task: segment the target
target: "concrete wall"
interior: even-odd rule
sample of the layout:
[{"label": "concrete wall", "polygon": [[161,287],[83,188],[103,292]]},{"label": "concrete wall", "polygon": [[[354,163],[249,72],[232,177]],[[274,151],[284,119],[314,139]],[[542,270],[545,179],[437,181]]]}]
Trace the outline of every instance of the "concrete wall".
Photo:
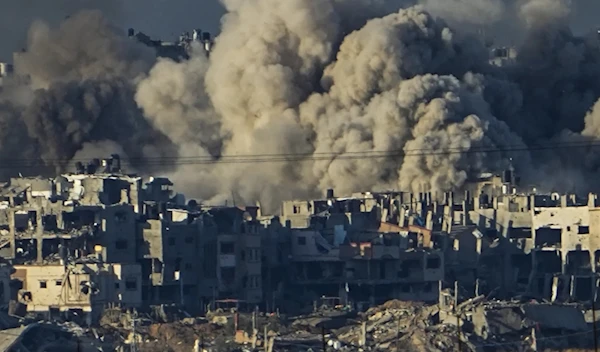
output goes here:
[{"label": "concrete wall", "polygon": [[585,207],[567,207],[545,208],[538,208],[532,209],[532,229],[538,229],[542,227],[560,228],[564,228],[568,226],[581,225],[589,226],[589,209],[586,205]]},{"label": "concrete wall", "polygon": [[243,255],[240,255],[240,259],[237,268],[241,275],[245,276],[245,290],[246,300],[253,302],[260,302],[263,296],[262,287],[262,264],[261,259],[262,255],[261,244],[261,237],[257,234],[243,234],[239,241],[242,246]]},{"label": "concrete wall", "polygon": [[488,228],[497,230],[501,236],[510,237],[510,228],[530,228],[532,223],[531,212],[510,212],[504,209],[476,209],[469,212],[469,221],[466,225],[472,224],[477,226],[481,229],[486,229]]},{"label": "concrete wall", "polygon": [[129,205],[117,205],[107,207],[100,213],[102,230],[104,238],[101,240],[101,244],[106,248],[106,256],[104,260],[111,263],[134,263],[136,260],[136,215],[133,210],[133,206]]},{"label": "concrete wall", "polygon": [[318,250],[316,244],[316,238],[321,235],[319,231],[311,230],[298,230],[291,230],[291,253],[293,261],[339,261],[340,252],[339,248],[333,248],[327,253],[323,253]]},{"label": "concrete wall", "polygon": [[151,220],[142,223],[140,247],[138,253],[139,258],[153,259],[157,260],[152,269],[152,285],[160,285],[179,284],[179,277],[183,278],[185,285],[197,285],[202,272],[202,258],[198,254],[201,249],[200,236],[201,238],[200,222],[189,223],[183,222],[171,222],[164,220]]},{"label": "concrete wall", "polygon": [[[28,311],[39,312],[45,312],[54,307],[62,311],[66,311],[70,309],[80,309],[86,312],[90,312],[94,309],[102,308],[106,303],[113,303],[127,308],[141,306],[142,302],[141,293],[141,270],[139,264],[112,264],[100,266],[96,264],[78,264],[72,267],[65,267],[61,265],[25,265],[15,266],[14,278],[23,280],[22,292],[29,292],[31,300],[26,300]],[[86,283],[93,283],[89,287]]]},{"label": "concrete wall", "polygon": [[310,216],[313,214],[314,208],[313,202],[309,201],[284,201],[282,205],[282,209],[281,220],[283,226],[288,226],[292,228],[308,228],[310,224]]}]

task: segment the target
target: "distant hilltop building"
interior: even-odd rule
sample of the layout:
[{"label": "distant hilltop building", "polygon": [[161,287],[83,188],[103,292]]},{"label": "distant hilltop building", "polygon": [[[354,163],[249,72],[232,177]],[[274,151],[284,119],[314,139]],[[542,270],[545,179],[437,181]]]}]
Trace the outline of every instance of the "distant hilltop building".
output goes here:
[{"label": "distant hilltop building", "polygon": [[180,35],[176,42],[167,42],[159,40],[154,40],[142,32],[135,33],[135,29],[131,28],[128,31],[128,36],[135,39],[144,44],[155,49],[158,56],[171,58],[177,61],[189,59],[189,54],[192,49],[193,44],[196,43],[203,49],[208,57],[213,45],[213,41],[210,32],[204,32],[200,29],[194,29],[190,35],[190,32],[185,32]]},{"label": "distant hilltop building", "polygon": [[502,67],[514,63],[517,57],[518,53],[515,47],[497,47],[490,50],[490,54],[489,61],[491,65]]}]

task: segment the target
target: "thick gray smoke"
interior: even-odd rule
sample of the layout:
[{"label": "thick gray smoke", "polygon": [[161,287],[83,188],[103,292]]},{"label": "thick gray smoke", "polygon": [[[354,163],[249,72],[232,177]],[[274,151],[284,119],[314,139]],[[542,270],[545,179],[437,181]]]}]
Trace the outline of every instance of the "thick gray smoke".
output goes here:
[{"label": "thick gray smoke", "polygon": [[567,24],[567,18],[571,11],[571,0],[526,0],[519,9],[519,14],[528,26],[535,27],[554,25],[558,24],[563,25]]},{"label": "thick gray smoke", "polygon": [[[572,150],[528,152],[527,147],[567,142],[590,143],[600,136],[600,52],[597,37],[578,37],[570,31],[566,21],[570,3],[558,0],[521,0],[516,11],[500,0],[454,1],[460,12],[433,0],[420,1],[426,7],[407,7],[416,1],[350,0],[223,0],[228,13],[222,20],[222,31],[208,60],[197,47],[188,61],[180,62],[155,57],[126,39],[97,14],[87,13],[71,18],[56,30],[36,25],[30,37],[30,48],[18,69],[30,73],[35,94],[19,94],[20,99],[0,99],[3,121],[15,121],[49,165],[65,167],[55,161],[116,149],[134,159],[152,156],[178,156],[177,170],[161,169],[186,193],[214,204],[229,199],[246,202],[259,200],[272,211],[284,198],[315,196],[331,186],[341,193],[369,190],[443,191],[460,189],[468,179],[482,172],[497,172],[512,163],[529,182],[541,183],[544,189],[568,190],[595,185],[590,176],[600,165],[600,159],[592,147],[569,159]],[[525,42],[515,63],[501,68],[489,65],[487,48],[479,41],[455,31],[440,16],[472,26],[501,19],[517,11],[525,29]],[[558,164],[568,159],[572,169],[569,175],[555,172]],[[578,182],[560,184],[545,176],[549,173]],[[17,109],[26,99],[34,99],[25,108]],[[142,172],[152,171],[142,164],[137,167]],[[68,38],[68,33],[79,33],[80,38]]]},{"label": "thick gray smoke", "polygon": [[0,61],[10,61],[13,52],[27,46],[27,33],[32,23],[40,19],[52,24],[57,24],[64,20],[65,17],[86,9],[94,9],[101,10],[103,14],[112,20],[120,20],[120,15],[123,11],[124,2],[119,0],[105,0],[101,1],[91,0],[57,0],[53,1],[39,0],[29,0],[25,1],[2,1],[0,13],[0,32],[3,33],[0,43]]},{"label": "thick gray smoke", "polygon": [[[436,20],[420,8],[403,9],[365,23],[343,20],[344,2],[295,0],[283,3],[274,1],[228,2],[229,14],[224,18],[223,29],[209,63],[200,58],[181,63],[162,61],[139,87],[136,98],[153,125],[186,149],[201,148],[204,154],[218,156],[204,138],[215,135],[209,121],[219,121],[222,156],[279,154],[279,162],[259,163],[225,162],[210,168],[197,166],[195,174],[189,167],[178,174],[198,175],[197,182],[206,186],[201,189],[202,196],[213,194],[220,200],[231,195],[247,201],[257,199],[273,207],[280,199],[317,194],[325,188],[334,187],[343,193],[367,189],[446,190],[460,187],[469,176],[490,167],[504,167],[509,157],[499,154],[471,153],[475,150],[497,149],[504,143],[522,145],[521,140],[493,115],[484,98],[485,79],[472,74],[462,79],[469,71],[487,71],[486,51],[475,42],[459,38],[442,21]],[[355,12],[361,13],[358,1],[354,1]],[[359,29],[345,36],[348,27]]]},{"label": "thick gray smoke", "polygon": [[522,113],[504,116],[514,130],[528,140],[550,139],[558,135],[564,128],[576,132],[581,132],[584,127],[584,116],[600,95],[600,44],[596,35],[580,37],[573,34],[567,24],[570,2],[563,0],[530,0],[521,7],[521,14],[529,25],[524,44],[520,49],[516,64],[509,74],[511,79],[518,84],[523,95]]},{"label": "thick gray smoke", "polygon": [[[17,90],[6,87],[3,95],[18,94],[22,99],[10,99],[11,106],[6,106],[0,113],[4,121],[14,117],[19,121],[15,126],[26,126],[27,138],[19,143],[37,151],[45,165],[53,167],[58,171],[64,170],[68,162],[84,144],[111,140],[120,145],[128,156],[133,159],[149,156],[151,151],[173,152],[168,139],[153,130],[138,108],[133,98],[135,90],[135,80],[151,68],[155,60],[155,55],[151,50],[124,37],[120,30],[109,24],[99,11],[81,12],[66,20],[57,28],[52,28],[42,23],[37,23],[31,27],[27,51],[19,53],[14,68],[23,82],[16,82]],[[3,141],[3,149],[12,148],[12,143]]]}]

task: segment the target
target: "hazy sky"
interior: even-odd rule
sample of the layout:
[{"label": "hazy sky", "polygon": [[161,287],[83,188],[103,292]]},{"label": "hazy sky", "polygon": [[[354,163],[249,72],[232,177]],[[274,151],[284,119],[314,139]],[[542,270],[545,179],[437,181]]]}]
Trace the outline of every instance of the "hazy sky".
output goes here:
[{"label": "hazy sky", "polygon": [[214,32],[218,30],[220,18],[225,12],[218,0],[0,0],[0,61],[12,61],[12,52],[26,45],[27,31],[33,20],[41,18],[51,23],[56,23],[65,17],[79,10],[89,8],[99,8],[112,20],[121,27],[126,28],[132,27],[154,37],[166,40],[173,40],[183,31],[197,28]]},{"label": "hazy sky", "polygon": [[[25,46],[28,28],[33,20],[41,18],[51,23],[56,23],[66,16],[81,9],[90,8],[100,8],[110,19],[123,28],[133,27],[155,38],[166,40],[174,40],[182,31],[197,28],[210,31],[214,33],[218,31],[220,19],[224,11],[218,0],[0,0],[0,61],[12,61],[12,52]],[[600,0],[572,0],[573,4],[572,28],[577,32],[581,32],[599,27]],[[510,27],[511,20],[505,23]]]}]

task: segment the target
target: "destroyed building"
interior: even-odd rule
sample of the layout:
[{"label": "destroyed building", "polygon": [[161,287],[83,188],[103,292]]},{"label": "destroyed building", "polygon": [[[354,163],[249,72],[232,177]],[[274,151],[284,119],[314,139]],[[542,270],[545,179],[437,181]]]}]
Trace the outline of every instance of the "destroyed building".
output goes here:
[{"label": "destroyed building", "polygon": [[[311,299],[321,296],[341,297],[342,302],[369,306],[393,296],[408,300],[437,301],[439,284],[444,277],[444,253],[435,247],[432,238],[432,222],[429,213],[429,225],[421,217],[425,208],[410,207],[411,199],[403,198],[406,194],[359,194],[349,198],[335,198],[331,189],[324,200],[284,202],[281,220],[290,229],[291,253],[291,276],[289,284],[294,292],[304,292]],[[405,209],[404,203],[409,204]]]},{"label": "destroyed building", "polygon": [[[426,193],[413,194],[400,192],[359,194],[349,198],[335,198],[332,191],[322,200],[283,202],[281,223],[290,229],[290,267],[294,277],[293,292],[339,297],[351,301],[378,302],[377,294],[409,300],[435,300],[439,291],[438,284],[457,282],[463,296],[470,297],[487,294],[508,298],[517,295],[525,295],[553,301],[590,301],[597,289],[596,263],[600,263],[596,237],[600,235],[597,218],[597,196],[593,194],[583,197],[574,195],[538,194],[535,190],[523,191],[514,170],[510,168],[499,175],[485,174],[469,183],[465,192],[436,194]],[[353,283],[361,287],[353,290]],[[385,286],[392,290],[386,293]]]},{"label": "destroyed building", "polygon": [[597,195],[591,193],[585,197],[573,195],[522,193],[516,191],[514,170],[500,176],[490,176],[480,179],[471,190],[480,196],[472,197],[468,191],[459,201],[453,194],[449,195],[444,210],[443,233],[448,235],[452,245],[447,251],[447,274],[450,281],[457,280],[463,288],[475,295],[495,291],[502,297],[511,297],[515,295],[526,295],[554,301],[590,301],[597,287],[596,270],[598,241],[596,237],[600,236],[596,216],[598,206]]},{"label": "destroyed building", "polygon": [[96,160],[88,166],[86,170],[80,169],[78,173],[63,175],[54,179],[28,178],[13,178],[0,192],[0,216],[1,222],[0,243],[2,256],[17,263],[52,261],[63,261],[69,258],[79,259],[89,256],[97,257],[106,262],[119,263],[135,263],[135,240],[136,222],[135,211],[139,207],[138,202],[139,179],[107,173],[110,163],[119,161],[114,158],[105,160],[103,170],[101,161]]},{"label": "destroyed building", "polygon": [[190,308],[201,309],[212,300],[222,298],[234,298],[257,304],[262,302],[262,226],[257,218],[259,211],[259,207],[203,207],[192,200],[186,204],[182,199],[177,200],[173,192],[171,182],[163,178],[152,178],[146,185],[145,192],[144,211],[141,215],[139,236],[138,259],[142,263],[145,292],[145,300],[155,304],[173,302],[176,296],[176,302]]},{"label": "destroyed building", "polygon": [[102,161],[96,160],[85,166],[77,164],[77,172],[62,175],[54,179],[30,178],[12,178],[0,191],[0,254],[13,265],[12,279],[17,281],[19,288],[11,287],[10,295],[25,305],[28,312],[47,314],[56,311],[58,315],[75,309],[90,315],[89,319],[96,318],[107,304],[124,307],[136,307],[141,305],[141,267],[136,261],[136,210],[139,206],[140,178],[121,175],[118,155]]},{"label": "destroyed building", "polygon": [[516,48],[512,47],[498,47],[490,49],[489,62],[492,65],[500,67],[515,64],[516,60],[518,54]]},{"label": "destroyed building", "polygon": [[210,53],[214,42],[209,32],[203,31],[200,29],[195,29],[191,32],[185,32],[180,35],[176,41],[170,42],[159,40],[153,40],[147,35],[141,32],[136,32],[132,27],[127,31],[128,37],[132,38],[145,45],[154,49],[158,57],[165,57],[177,61],[188,60],[192,50],[202,50],[207,57]]},{"label": "destroyed building", "polygon": [[109,158],[76,165],[76,171],[51,179],[14,177],[0,189],[0,253],[7,262],[0,292],[0,304],[16,300],[32,314],[68,316],[75,310],[88,321],[96,319],[105,306],[132,308],[153,305],[176,304],[191,312],[202,312],[216,300],[231,300],[271,310],[309,310],[315,301],[324,297],[354,308],[368,308],[394,297],[406,301],[438,302],[441,294],[455,283],[463,300],[483,294],[501,298],[525,295],[556,302],[590,301],[597,286],[597,239],[600,223],[596,196],[542,195],[521,190],[513,169],[499,175],[482,175],[470,183],[464,193],[408,193],[404,192],[360,193],[337,198],[331,189],[323,199],[285,201],[279,216],[262,215],[260,206],[206,206],[175,193],[172,181],[156,176],[144,182],[140,176],[124,174],[117,154]]}]

